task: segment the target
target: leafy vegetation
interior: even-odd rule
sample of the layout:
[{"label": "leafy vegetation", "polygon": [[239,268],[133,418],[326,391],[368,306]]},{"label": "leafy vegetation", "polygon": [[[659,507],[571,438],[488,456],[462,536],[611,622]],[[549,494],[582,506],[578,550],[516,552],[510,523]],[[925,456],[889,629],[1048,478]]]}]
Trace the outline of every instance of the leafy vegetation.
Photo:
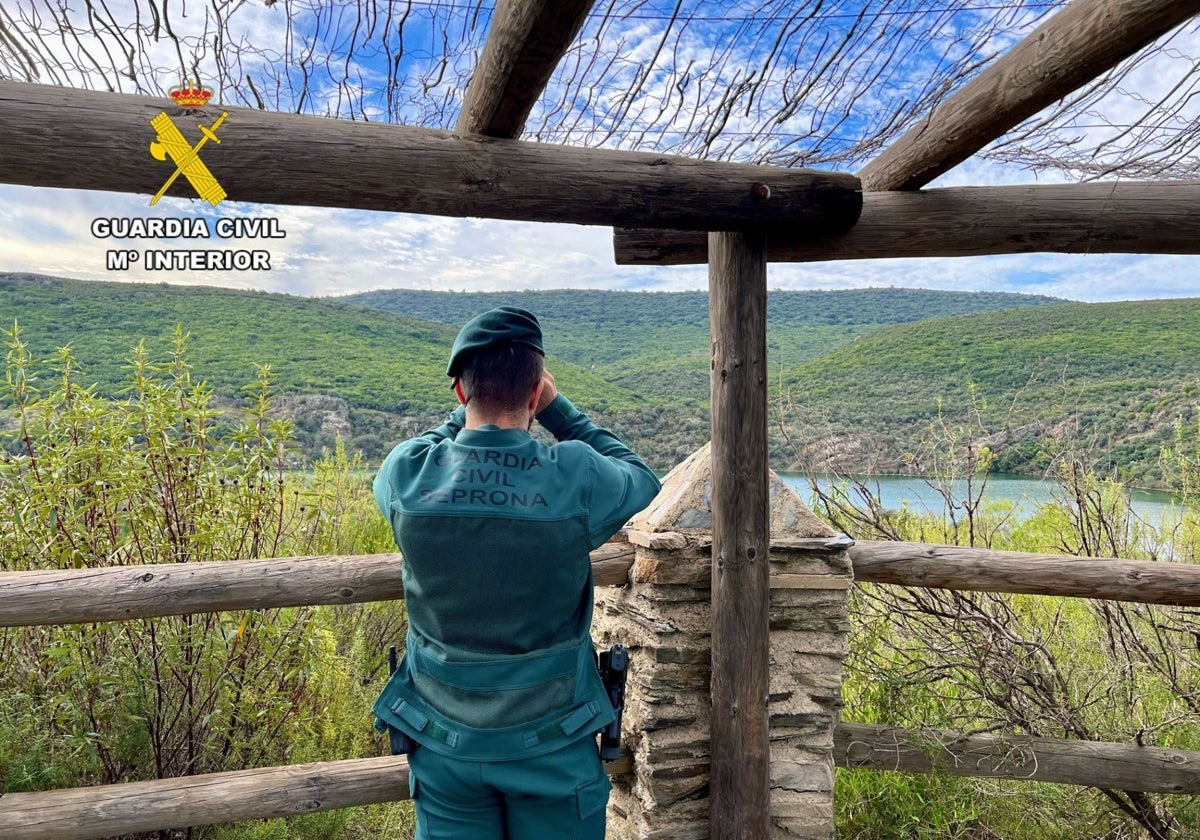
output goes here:
[{"label": "leafy vegetation", "polygon": [[[34,363],[16,330],[12,331],[1,389],[13,421],[0,462],[0,504],[6,512],[0,532],[0,571],[95,568],[389,549],[391,536],[361,477],[363,464],[339,451],[317,464],[310,478],[297,478],[287,469],[288,425],[270,418],[271,395],[265,374],[250,388],[243,413],[234,418],[213,408],[212,392],[193,378],[180,334],[162,362],[141,345],[132,356],[123,399],[106,399],[77,380],[74,358],[64,350],[54,371]],[[190,775],[259,766],[361,756],[381,749],[367,711],[383,680],[384,645],[403,637],[403,606],[383,603],[347,609],[313,608],[240,611],[97,624],[0,629],[0,791],[19,791]],[[364,814],[344,812],[307,817],[289,838],[376,837],[375,831],[353,825]],[[268,837],[257,828],[250,833],[226,834],[227,829],[205,829],[193,836]],[[404,806],[393,806],[387,819],[404,821]]]},{"label": "leafy vegetation", "polygon": [[[184,335],[173,335],[166,353],[144,344],[130,354],[119,399],[82,384],[72,352],[62,351],[53,369],[35,363],[15,330],[0,391],[11,419],[0,458],[0,505],[11,512],[0,534],[0,570],[213,561],[248,555],[362,553],[390,550],[392,538],[363,478],[363,464],[339,446],[304,478],[287,471],[290,424],[271,417],[272,390],[265,370],[243,394],[238,411],[220,411],[187,362]],[[403,635],[403,607],[382,603],[348,608],[310,608],[0,631],[0,790],[17,791],[367,755],[381,750],[366,713],[383,680],[383,649]],[[845,718],[915,727],[1000,731],[1200,749],[1200,668],[1194,639],[1200,637],[1195,611],[1059,599],[910,590],[863,586],[855,595]],[[851,535],[1196,563],[1200,552],[1200,420],[1176,422],[1163,462],[1183,491],[1184,506],[1173,521],[1147,524],[1131,514],[1118,485],[1062,452],[1048,466],[1062,485],[1061,501],[1018,523],[1006,508],[982,502],[993,454],[985,400],[972,389],[961,421],[944,412],[917,436],[913,448],[947,501],[941,517],[852,505],[849,488],[826,490],[813,507]],[[1125,840],[1192,837],[1200,827],[1200,804],[1189,798],[957,778],[838,771],[838,836],[869,839]],[[199,829],[196,840],[307,840],[411,835],[411,810],[399,804]],[[965,498],[952,490],[967,478]]]},{"label": "leafy vegetation", "polygon": [[[845,720],[884,723],[929,732],[932,755],[938,755],[937,731],[1013,733],[1041,737],[1163,746],[1193,751],[1200,747],[1200,664],[1195,643],[1200,626],[1188,608],[1066,598],[859,585],[851,599],[851,652],[847,667]],[[1200,499],[1195,492],[1195,441],[1172,444],[1170,460],[1184,470],[1182,506],[1155,523],[1134,514],[1124,487],[1065,457],[1050,465],[1059,501],[1041,506],[1031,518],[1013,517],[1011,504],[986,501],[991,455],[978,401],[960,422],[943,418],[920,437],[919,448],[927,454],[925,480],[945,504],[931,515],[883,508],[869,481],[848,481],[814,489],[814,506],[837,527],[859,538],[967,545],[1028,552],[1095,555],[1196,564],[1200,549]],[[840,836],[876,840],[1004,838],[1008,840],[1131,840],[1193,837],[1200,828],[1200,810],[1195,799],[1116,789],[1096,790],[1011,781],[839,770],[835,797]]]},{"label": "leafy vegetation", "polygon": [[[190,334],[189,353],[197,376],[212,388],[216,405],[237,405],[241,382],[254,375],[254,363],[267,364],[280,392],[275,411],[291,420],[300,461],[311,462],[340,438],[373,463],[398,439],[436,423],[454,403],[441,370],[456,327],[476,312],[503,303],[527,306],[543,319],[552,366],[567,395],[642,451],[657,468],[668,469],[704,442],[708,433],[708,316],[706,294],[572,291],[473,294],[391,291],[324,300],[206,288],[80,282],[9,274],[0,278],[0,313],[21,323],[34,356],[52,357],[60,345],[71,345],[80,382],[96,383],[99,394],[119,396],[127,357],[139,338],[166,342],[180,324]],[[920,470],[917,436],[932,422],[963,417],[970,407],[963,395],[975,388],[990,434],[994,470],[1041,473],[1065,448],[1090,457],[1089,465],[1122,480],[1146,486],[1170,483],[1159,456],[1174,438],[1176,420],[1188,427],[1200,389],[1200,300],[1075,305],[1018,295],[875,289],[840,292],[771,292],[769,302],[769,363],[778,419],[803,446],[797,460],[777,435],[772,453],[781,468],[898,472]]]},{"label": "leafy vegetation", "polygon": [[[122,385],[124,360],[140,338],[166,342],[179,325],[190,334],[189,357],[198,377],[212,387],[217,405],[237,405],[240,383],[254,374],[254,364],[268,365],[280,394],[275,412],[292,420],[297,454],[307,463],[333,448],[338,436],[370,462],[378,461],[396,440],[439,421],[453,403],[441,370],[456,327],[480,310],[504,303],[528,306],[545,324],[551,365],[564,392],[598,420],[621,434],[658,468],[668,469],[703,443],[708,434],[708,298],[702,293],[526,292],[485,295],[421,292],[394,292],[327,300],[210,288],[70,281],[31,275],[0,275],[0,314],[20,323],[34,356],[51,358],[59,346],[70,344],[83,382],[96,383],[99,394],[117,395]],[[774,292],[770,293],[772,369],[820,354],[884,326],[933,314],[987,311],[1006,306],[1045,305],[1054,300],[1013,295],[889,289],[846,292]],[[370,311],[350,304],[369,302],[394,311]]]},{"label": "leafy vegetation", "polygon": [[70,344],[88,382],[94,382],[103,394],[116,394],[125,383],[125,363],[137,341],[168,342],[179,325],[189,334],[189,356],[197,377],[224,396],[235,396],[259,363],[271,366],[277,389],[287,392],[314,392],[335,395],[369,408],[390,411],[433,408],[443,388],[438,369],[454,331],[410,318],[376,317],[330,303],[282,295],[202,287],[72,281],[26,275],[7,275],[0,278],[0,308],[8,322],[19,321],[32,353],[39,358],[51,357],[58,346]]}]

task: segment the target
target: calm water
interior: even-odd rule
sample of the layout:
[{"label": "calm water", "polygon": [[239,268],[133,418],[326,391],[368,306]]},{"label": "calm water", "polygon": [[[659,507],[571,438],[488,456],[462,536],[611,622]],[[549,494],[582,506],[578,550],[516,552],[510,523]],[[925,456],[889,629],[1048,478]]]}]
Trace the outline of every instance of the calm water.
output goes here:
[{"label": "calm water", "polygon": [[[1038,506],[1055,501],[1055,493],[1061,494],[1061,489],[1053,482],[1013,475],[993,474],[988,477],[986,498],[990,500],[1008,500],[1016,504],[1016,517],[1023,519],[1033,514]],[[916,512],[942,513],[942,498],[920,478],[901,476],[884,476],[871,479],[868,485],[879,493],[885,508],[897,509],[905,503]],[[1170,493],[1160,491],[1131,489],[1127,491],[1136,513],[1151,525],[1159,525],[1164,514],[1178,508],[1178,503]],[[812,495],[808,478],[801,474],[781,474],[782,478],[806,501]],[[965,482],[957,482],[954,489],[959,498],[965,493]],[[829,487],[831,477],[819,476],[818,486]]]}]

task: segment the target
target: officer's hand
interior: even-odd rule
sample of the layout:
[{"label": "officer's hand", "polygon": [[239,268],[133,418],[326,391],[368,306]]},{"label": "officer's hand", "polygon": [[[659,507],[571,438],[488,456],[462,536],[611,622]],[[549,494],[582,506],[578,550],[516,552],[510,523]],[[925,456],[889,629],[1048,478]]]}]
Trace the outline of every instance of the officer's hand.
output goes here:
[{"label": "officer's hand", "polygon": [[544,370],[542,377],[543,389],[535,410],[535,414],[539,414],[553,402],[558,393],[554,377],[548,370]]}]

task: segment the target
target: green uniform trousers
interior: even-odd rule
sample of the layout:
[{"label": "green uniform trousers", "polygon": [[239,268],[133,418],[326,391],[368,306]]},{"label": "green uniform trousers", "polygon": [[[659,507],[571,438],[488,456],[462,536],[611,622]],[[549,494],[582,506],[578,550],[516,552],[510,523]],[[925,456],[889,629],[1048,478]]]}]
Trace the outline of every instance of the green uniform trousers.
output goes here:
[{"label": "green uniform trousers", "polygon": [[552,753],[520,760],[480,762],[449,758],[421,746],[409,755],[410,780],[417,821],[416,840],[603,840],[605,832],[606,806],[611,786],[598,754],[595,738],[585,738]]}]

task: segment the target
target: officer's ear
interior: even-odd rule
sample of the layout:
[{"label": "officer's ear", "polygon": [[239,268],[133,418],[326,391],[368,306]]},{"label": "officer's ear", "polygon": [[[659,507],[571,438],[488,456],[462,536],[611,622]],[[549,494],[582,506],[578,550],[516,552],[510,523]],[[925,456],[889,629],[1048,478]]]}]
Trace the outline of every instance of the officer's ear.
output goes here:
[{"label": "officer's ear", "polygon": [[532,391],[527,406],[528,411],[535,413],[545,386],[544,379],[539,379]]},{"label": "officer's ear", "polygon": [[460,378],[455,378],[453,384],[453,389],[456,396],[462,405],[467,405],[468,399],[464,391],[461,380]]}]

